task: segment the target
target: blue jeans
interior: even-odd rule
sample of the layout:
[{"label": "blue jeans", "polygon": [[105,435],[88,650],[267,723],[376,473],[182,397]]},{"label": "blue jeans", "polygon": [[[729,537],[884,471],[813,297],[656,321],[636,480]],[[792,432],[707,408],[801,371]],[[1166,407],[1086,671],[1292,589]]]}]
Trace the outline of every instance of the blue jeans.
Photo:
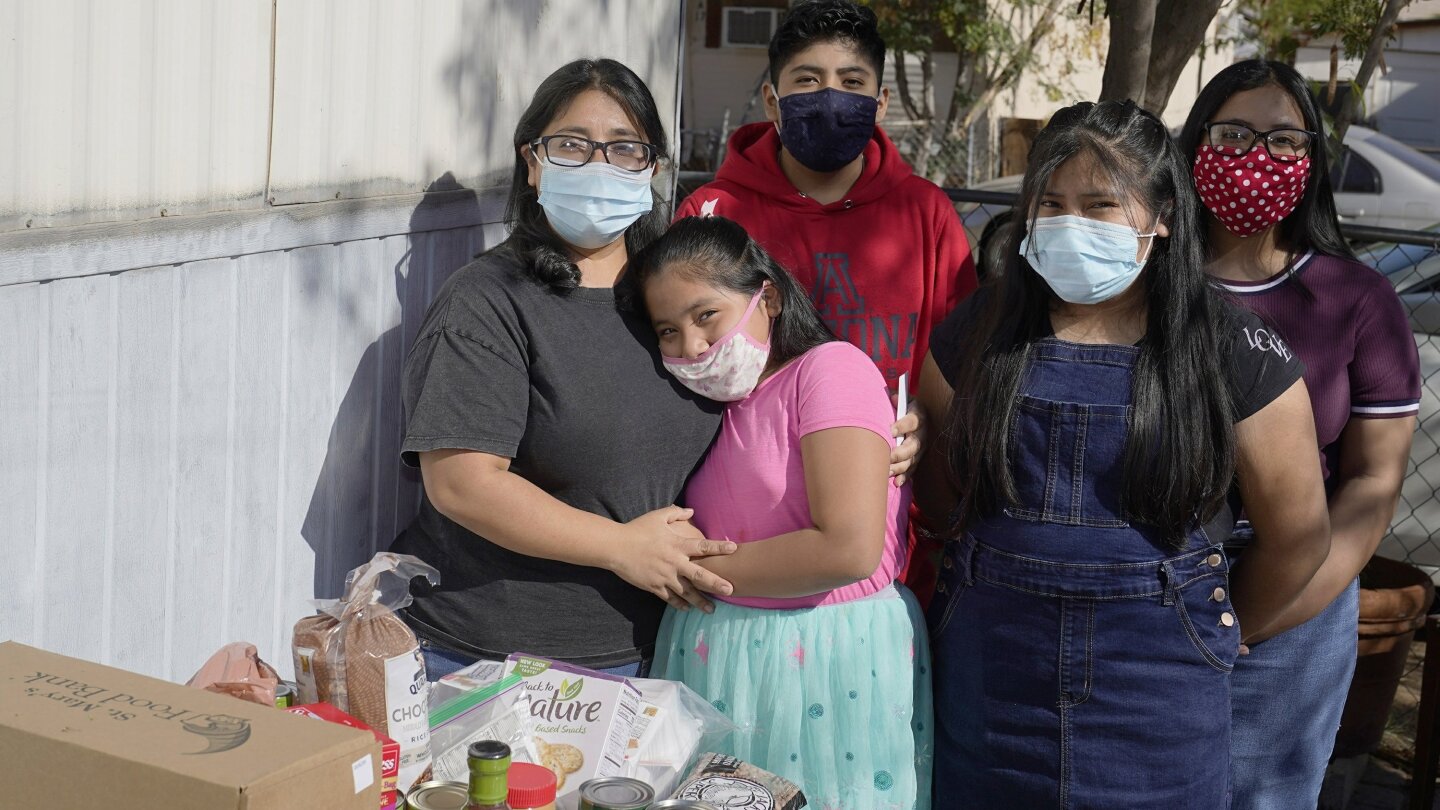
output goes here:
[{"label": "blue jeans", "polygon": [[[426,667],[427,679],[432,682],[477,662],[479,657],[437,646],[423,641],[421,645]],[[604,673],[624,677],[645,677],[648,672],[650,662],[646,660],[597,671]]]},{"label": "blue jeans", "polygon": [[1358,610],[1358,580],[1314,619],[1251,648],[1250,654],[1239,658],[1231,676],[1232,706],[1232,809],[1237,810],[1315,810],[1356,662]]}]

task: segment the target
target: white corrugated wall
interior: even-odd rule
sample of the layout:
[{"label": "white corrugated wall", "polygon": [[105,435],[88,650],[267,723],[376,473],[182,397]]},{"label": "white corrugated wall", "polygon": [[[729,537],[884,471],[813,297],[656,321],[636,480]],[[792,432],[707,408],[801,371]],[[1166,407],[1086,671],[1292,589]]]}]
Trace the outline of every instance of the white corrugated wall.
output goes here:
[{"label": "white corrugated wall", "polygon": [[[503,188],[513,167],[509,135],[529,93],[550,70],[579,55],[613,56],[633,66],[651,86],[663,111],[675,109],[679,7],[669,0],[225,0],[0,0],[0,71],[0,554],[11,577],[0,591],[0,637],[180,681],[225,641],[248,640],[286,672],[289,629],[315,596],[334,596],[345,571],[387,545],[416,508],[418,478],[399,464],[399,366],[425,308],[448,273],[502,237]],[[420,194],[436,183],[480,190]]]}]

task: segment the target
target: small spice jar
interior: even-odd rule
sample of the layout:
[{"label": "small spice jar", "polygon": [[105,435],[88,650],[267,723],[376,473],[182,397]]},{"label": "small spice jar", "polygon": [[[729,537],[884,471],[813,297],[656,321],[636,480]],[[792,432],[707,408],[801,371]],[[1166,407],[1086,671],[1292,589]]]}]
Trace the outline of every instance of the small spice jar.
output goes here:
[{"label": "small spice jar", "polygon": [[511,766],[509,772],[509,783],[508,803],[511,810],[554,810],[557,793],[557,781],[554,772],[549,768],[528,763],[515,762]]}]

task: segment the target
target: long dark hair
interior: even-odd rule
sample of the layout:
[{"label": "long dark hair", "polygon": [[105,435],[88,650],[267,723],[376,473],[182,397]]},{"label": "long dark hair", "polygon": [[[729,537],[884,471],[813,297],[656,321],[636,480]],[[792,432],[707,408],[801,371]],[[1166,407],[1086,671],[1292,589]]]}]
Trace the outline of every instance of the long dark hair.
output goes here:
[{"label": "long dark hair", "polygon": [[837,339],[825,326],[802,286],[735,222],[719,216],[699,217],[690,216],[680,220],[646,250],[632,260],[626,276],[632,298],[643,304],[643,289],[648,281],[670,272],[686,273],[697,282],[753,297],[767,281],[778,291],[780,310],[772,325],[768,368],[776,368],[817,346]]},{"label": "long dark hair", "polygon": [[[1228,99],[1237,93],[1273,85],[1290,95],[1301,111],[1304,129],[1317,133],[1309,153],[1310,171],[1305,192],[1294,211],[1278,224],[1281,245],[1296,257],[1312,250],[1321,254],[1354,259],[1354,253],[1340,233],[1330,180],[1330,167],[1321,112],[1306,80],[1292,67],[1281,62],[1253,59],[1236,63],[1222,70],[1208,82],[1197,98],[1177,140],[1182,154],[1192,161],[1203,140],[1205,124],[1209,123]],[[1202,243],[1208,253],[1208,227],[1201,232]]]},{"label": "long dark hair", "polygon": [[[579,287],[581,273],[570,257],[564,242],[550,229],[536,191],[527,181],[529,168],[521,148],[545,134],[545,127],[578,96],[590,89],[600,90],[614,100],[639,125],[641,138],[653,145],[662,159],[668,155],[668,141],[656,104],[644,82],[626,66],[612,59],[582,59],[565,64],[541,82],[517,126],[513,139],[516,157],[506,215],[512,229],[508,239],[495,249],[513,255],[541,283],[559,292]],[[628,253],[634,256],[662,233],[669,216],[661,198],[655,194],[654,207],[627,229],[624,237]]]},{"label": "long dark hair", "polygon": [[1031,345],[1052,334],[1049,317],[1056,297],[1017,249],[1036,219],[1039,202],[1057,168],[1081,154],[1091,156],[1114,183],[1121,199],[1137,199],[1169,226],[1169,238],[1155,237],[1141,278],[1148,320],[1134,374],[1123,505],[1130,520],[1158,528],[1167,540],[1178,545],[1197,522],[1212,517],[1222,505],[1234,474],[1233,410],[1218,344],[1225,310],[1203,276],[1198,207],[1187,162],[1173,144],[1160,120],[1129,101],[1075,104],[1056,113],[1031,148],[1015,225],[1008,241],[1006,271],[978,294],[953,377],[955,394],[948,425],[952,467],[961,497],[953,530],[956,534],[1018,499],[1010,466],[1009,438]]}]

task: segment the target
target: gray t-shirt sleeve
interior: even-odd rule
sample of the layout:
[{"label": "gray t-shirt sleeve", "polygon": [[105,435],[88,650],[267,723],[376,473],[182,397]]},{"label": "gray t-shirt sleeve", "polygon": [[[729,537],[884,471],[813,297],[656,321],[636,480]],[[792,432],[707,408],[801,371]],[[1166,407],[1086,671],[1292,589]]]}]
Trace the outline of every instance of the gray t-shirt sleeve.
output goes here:
[{"label": "gray t-shirt sleeve", "polygon": [[419,452],[441,449],[473,450],[513,459],[526,427],[528,399],[528,376],[516,347],[497,345],[467,336],[452,328],[440,327],[419,338],[406,361],[404,381],[407,421],[402,450],[403,462],[417,467]]}]

